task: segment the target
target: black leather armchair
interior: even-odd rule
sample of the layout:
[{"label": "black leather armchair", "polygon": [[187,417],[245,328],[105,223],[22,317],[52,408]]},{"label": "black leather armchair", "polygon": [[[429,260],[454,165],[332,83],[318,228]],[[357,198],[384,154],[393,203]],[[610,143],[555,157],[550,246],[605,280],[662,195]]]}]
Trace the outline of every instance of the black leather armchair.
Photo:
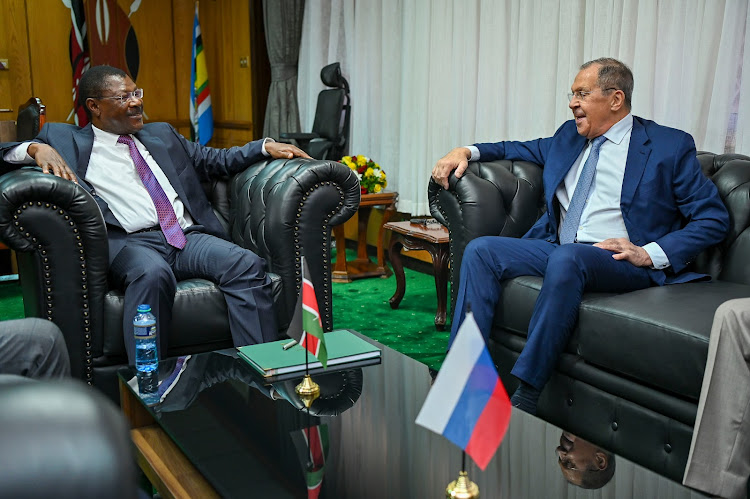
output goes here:
[{"label": "black leather armchair", "polygon": [[[724,242],[698,256],[693,269],[713,276],[713,281],[655,287],[623,294],[584,293],[576,329],[551,379],[543,391],[538,408],[539,416],[592,442],[681,482],[688,453],[708,350],[708,338],[716,308],[728,299],[750,296],[750,156],[697,153],[704,173],[714,181],[729,211],[731,230]],[[522,236],[540,216],[544,208],[541,167],[531,162],[505,161],[473,162],[462,179],[451,177],[448,191],[431,180],[428,188],[432,215],[449,228],[450,236],[452,306],[455,304],[464,247],[474,238],[485,235]],[[518,381],[509,373],[525,343],[529,322],[543,279],[524,275],[504,283],[502,298],[496,310],[488,345],[508,392],[514,391]]]},{"label": "black leather armchair", "polygon": [[329,159],[338,160],[345,155],[348,148],[350,117],[349,86],[347,81],[341,73],[340,64],[336,62],[325,66],[321,71],[321,80],[327,87],[333,87],[319,92],[312,133],[297,133],[285,132],[280,134],[280,138],[294,141],[312,157],[320,159]]},{"label": "black leather armchair", "polygon": [[[122,332],[123,296],[120,290],[110,288],[107,281],[108,251],[106,228],[97,204],[84,189],[71,182],[43,174],[36,168],[25,168],[0,176],[0,238],[17,253],[26,316],[45,317],[55,322],[64,333],[70,357],[72,373],[117,399],[116,369],[127,363]],[[218,217],[226,223],[232,241],[253,251],[265,259],[273,282],[274,308],[281,331],[285,331],[291,319],[300,285],[300,258],[303,253],[308,263],[317,297],[324,329],[329,331],[333,328],[331,294],[330,227],[343,223],[357,211],[360,195],[358,180],[351,170],[336,162],[294,159],[290,160],[265,160],[250,166],[243,172],[226,181],[216,181],[205,187]],[[190,279],[178,283],[169,342],[170,349],[162,358],[232,346],[223,295],[213,283],[202,279]]]}]

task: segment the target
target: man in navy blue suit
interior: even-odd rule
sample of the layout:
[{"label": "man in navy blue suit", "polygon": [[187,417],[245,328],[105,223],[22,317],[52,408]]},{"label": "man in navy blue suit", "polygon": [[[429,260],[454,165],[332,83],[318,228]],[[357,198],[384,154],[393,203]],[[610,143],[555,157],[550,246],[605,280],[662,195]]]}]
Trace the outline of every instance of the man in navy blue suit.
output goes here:
[{"label": "man in navy blue suit", "polygon": [[449,348],[469,305],[482,332],[487,339],[501,291],[501,282],[524,274],[545,277],[529,325],[527,343],[511,372],[522,382],[511,398],[512,405],[535,414],[538,397],[574,329],[583,291],[624,292],[648,287],[708,278],[685,270],[701,251],[722,241],[728,230],[728,214],[713,183],[702,174],[691,135],[632,115],[630,110],[634,75],[626,65],[612,58],[602,58],[583,64],[572,85],[569,106],[575,118],[561,125],[553,137],[521,142],[488,143],[456,148],[438,161],[432,172],[433,179],[447,189],[450,172],[461,178],[470,160],[526,160],[542,165],[546,212],[522,238],[482,237],[471,241],[465,249]]},{"label": "man in navy blue suit", "polygon": [[135,361],[131,321],[139,303],[149,303],[157,316],[161,355],[165,355],[177,280],[201,276],[218,284],[225,297],[233,341],[236,346],[273,340],[277,337],[277,325],[272,307],[271,282],[264,269],[265,262],[255,254],[228,241],[228,235],[214,214],[201,186],[201,180],[235,174],[268,156],[275,158],[310,157],[294,146],[266,139],[227,149],[215,149],[188,141],[167,123],[143,123],[143,93],[125,72],[109,66],[95,66],[85,72],[79,84],[79,102],[86,110],[92,123],[85,127],[56,123],[47,124],[33,142],[0,144],[0,157],[7,165],[36,164],[46,172],[77,183],[91,194],[100,206],[106,224],[109,246],[110,278],[125,290],[123,328],[129,362]]}]

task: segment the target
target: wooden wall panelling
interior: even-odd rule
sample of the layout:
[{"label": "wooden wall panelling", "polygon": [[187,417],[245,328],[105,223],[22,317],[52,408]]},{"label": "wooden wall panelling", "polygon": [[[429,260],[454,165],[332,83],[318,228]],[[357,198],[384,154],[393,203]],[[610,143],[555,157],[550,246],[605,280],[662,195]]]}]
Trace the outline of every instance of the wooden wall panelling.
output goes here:
[{"label": "wooden wall panelling", "polygon": [[[260,69],[261,83],[270,77],[270,69],[264,61],[265,48],[253,47],[262,31],[260,0],[201,0],[200,17],[211,88],[215,127],[214,139],[210,145],[221,147],[243,144],[261,135],[263,110],[253,108],[260,92],[266,93],[268,89],[254,89],[255,73]],[[47,106],[48,121],[65,122],[72,108],[72,72],[69,59],[70,11],[60,0],[0,0],[0,12],[8,13],[13,22],[0,26],[0,58],[8,58],[11,70],[0,72],[0,108],[12,108],[14,112],[0,113],[0,119],[14,119],[17,107],[33,95],[40,97]],[[189,94],[194,0],[161,0],[157,2],[142,2],[129,19],[138,40],[140,61],[137,82],[146,92],[144,107],[150,121],[167,121],[176,126],[182,135],[189,136]],[[128,14],[132,0],[116,0],[117,6]],[[262,117],[260,123],[254,127],[253,115]],[[247,58],[247,67],[240,67],[240,58]],[[88,11],[96,0],[85,0]],[[88,26],[94,26],[96,19],[87,18]],[[96,36],[90,28],[89,36]]]},{"label": "wooden wall panelling", "polygon": [[[178,118],[177,103],[179,96],[176,90],[177,73],[182,74],[185,69],[176,70],[175,49],[176,41],[174,37],[172,1],[160,1],[158,2],[141,2],[137,11],[132,14],[130,21],[138,42],[140,61],[137,77],[137,85],[144,89],[144,110],[150,121],[170,121]],[[129,12],[132,0],[119,0],[118,5],[125,13]],[[189,76],[190,67],[186,69]]]},{"label": "wooden wall panelling", "polygon": [[172,0],[172,24],[174,45],[175,77],[174,82],[176,109],[176,117],[179,121],[176,127],[183,136],[190,138],[189,115],[190,87],[190,81],[192,58],[192,45],[194,14],[194,0]]},{"label": "wooden wall panelling", "polygon": [[[200,17],[204,47],[206,53],[215,129],[213,138],[209,145],[217,147],[226,147],[243,144],[252,139],[252,106],[250,68],[249,4],[247,0],[203,0],[200,4]],[[247,67],[240,67],[241,57],[247,58]]]},{"label": "wooden wall panelling", "polygon": [[0,58],[8,59],[9,70],[0,70],[0,109],[11,109],[11,111],[0,111],[0,120],[16,120],[18,106],[28,100],[32,95],[31,77],[29,63],[29,51],[27,31],[27,20],[24,0],[0,0],[0,10],[7,21],[0,23]]},{"label": "wooden wall panelling", "polygon": [[224,53],[221,60],[226,70],[221,77],[222,87],[222,115],[227,122],[224,128],[225,136],[229,144],[244,143],[252,140],[253,134],[252,109],[252,81],[250,77],[250,65],[251,47],[250,43],[249,4],[248,0],[231,0],[231,9],[222,10],[221,26],[232,26],[228,33],[232,36],[227,40],[227,32],[223,33],[224,41],[221,46]]},{"label": "wooden wall panelling", "polygon": [[252,120],[254,124],[253,129],[253,140],[263,138],[263,126],[271,78],[271,72],[266,43],[262,0],[249,0],[250,6],[250,37],[251,50],[250,73],[248,77],[252,83]]},{"label": "wooden wall panelling", "polygon": [[72,72],[69,56],[69,40],[71,25],[70,10],[59,0],[27,0],[25,4],[28,24],[28,35],[30,70],[33,95],[42,99],[47,109],[47,121],[64,122],[73,108],[72,83]]}]

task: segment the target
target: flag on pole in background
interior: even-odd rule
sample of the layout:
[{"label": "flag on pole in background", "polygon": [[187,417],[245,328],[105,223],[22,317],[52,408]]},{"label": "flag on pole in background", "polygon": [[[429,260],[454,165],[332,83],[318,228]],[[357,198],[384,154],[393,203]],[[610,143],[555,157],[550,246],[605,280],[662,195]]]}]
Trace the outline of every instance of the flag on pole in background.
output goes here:
[{"label": "flag on pole in background", "polygon": [[196,0],[193,34],[191,80],[190,88],[191,92],[190,108],[191,136],[192,140],[204,145],[211,139],[213,132],[213,121],[210,92],[204,51],[198,14],[198,4]]},{"label": "flag on pole in background", "polygon": [[302,286],[295,311],[287,333],[289,337],[293,338],[311,353],[320,361],[324,368],[327,367],[327,351],[325,343],[325,339],[316,297],[304,256],[301,257],[302,276]]},{"label": "flag on pole in background", "polygon": [[88,124],[88,118],[84,107],[78,104],[78,90],[80,78],[83,74],[90,66],[90,62],[86,22],[85,19],[83,0],[63,1],[63,3],[71,10],[71,18],[72,24],[69,42],[69,56],[72,70],[73,80],[72,92],[73,108],[68,116],[69,121],[72,117],[77,125],[82,127]]},{"label": "flag on pole in background", "polygon": [[416,423],[444,436],[469,454],[483,471],[499,446],[510,422],[511,405],[475,320],[469,311],[466,316],[418,415]]}]

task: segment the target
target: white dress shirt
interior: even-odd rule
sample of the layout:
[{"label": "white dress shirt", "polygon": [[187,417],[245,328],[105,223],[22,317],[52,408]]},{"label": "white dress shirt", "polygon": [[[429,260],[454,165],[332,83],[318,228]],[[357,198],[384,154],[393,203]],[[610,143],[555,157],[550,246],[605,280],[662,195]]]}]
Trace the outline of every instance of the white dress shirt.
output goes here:
[{"label": "white dress shirt", "polygon": [[[159,222],[155,206],[136,169],[130,154],[128,145],[117,142],[119,135],[104,131],[93,126],[94,140],[85,179],[108,205],[113,214],[128,233],[156,226]],[[138,139],[131,135],[139,152],[153,173],[173,207],[178,221],[183,230],[193,225],[193,221],[167,177],[146,148]]]},{"label": "white dress shirt", "polygon": [[[620,205],[622,188],[634,117],[630,113],[603,134],[606,140],[601,147],[595,175],[582,215],[576,238],[577,242],[588,243],[595,243],[611,238],[624,238],[630,240],[623,218]],[[583,166],[590,153],[592,141],[590,141],[576,160],[555,192],[560,208],[560,219],[558,227],[561,227],[574,192]],[[660,246],[655,241],[642,246],[651,258],[653,268],[661,269],[670,266],[669,260]],[[480,155],[477,146],[466,146],[471,152],[471,161],[478,160]]]}]

